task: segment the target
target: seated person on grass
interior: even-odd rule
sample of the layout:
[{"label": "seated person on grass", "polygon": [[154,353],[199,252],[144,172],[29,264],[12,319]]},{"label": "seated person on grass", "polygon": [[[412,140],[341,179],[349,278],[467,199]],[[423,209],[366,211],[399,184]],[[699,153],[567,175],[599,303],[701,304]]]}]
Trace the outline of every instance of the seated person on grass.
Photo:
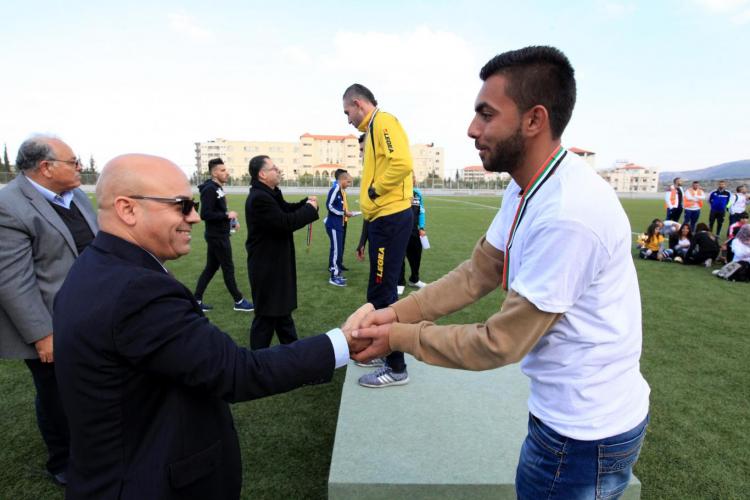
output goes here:
[{"label": "seated person on grass", "polygon": [[665,237],[660,232],[660,227],[659,222],[652,222],[648,227],[646,231],[639,239],[637,246],[639,249],[639,256],[643,259],[663,261],[662,260],[671,260],[671,250],[664,248]]}]

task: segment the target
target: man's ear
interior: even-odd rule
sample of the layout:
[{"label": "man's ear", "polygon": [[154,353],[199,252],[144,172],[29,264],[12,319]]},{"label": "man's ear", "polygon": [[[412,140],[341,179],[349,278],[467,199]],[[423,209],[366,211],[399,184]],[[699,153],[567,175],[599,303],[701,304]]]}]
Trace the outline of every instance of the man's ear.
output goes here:
[{"label": "man's ear", "polygon": [[138,208],[136,201],[128,197],[122,196],[117,196],[114,201],[114,208],[118,218],[124,222],[127,226],[133,226],[136,224]]},{"label": "man's ear", "polygon": [[529,137],[533,137],[539,135],[540,133],[549,129],[549,116],[548,111],[543,105],[536,105],[526,112],[523,115],[522,125],[524,134]]}]

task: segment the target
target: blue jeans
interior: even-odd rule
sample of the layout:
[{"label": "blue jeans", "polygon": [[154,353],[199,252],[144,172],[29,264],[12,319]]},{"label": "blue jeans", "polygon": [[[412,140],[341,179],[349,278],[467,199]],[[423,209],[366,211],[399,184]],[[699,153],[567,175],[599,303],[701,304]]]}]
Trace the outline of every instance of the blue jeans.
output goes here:
[{"label": "blue jeans", "polygon": [[632,469],[638,458],[649,420],[648,416],[636,427],[622,434],[595,441],[580,441],[560,435],[530,414],[528,426],[528,434],[522,446],[516,477],[516,493],[519,500],[564,499],[617,499],[622,495],[630,481]]},{"label": "blue jeans", "polygon": [[683,223],[689,225],[691,229],[691,232],[695,233],[695,228],[698,220],[700,216],[700,210],[684,210],[684,218]]}]

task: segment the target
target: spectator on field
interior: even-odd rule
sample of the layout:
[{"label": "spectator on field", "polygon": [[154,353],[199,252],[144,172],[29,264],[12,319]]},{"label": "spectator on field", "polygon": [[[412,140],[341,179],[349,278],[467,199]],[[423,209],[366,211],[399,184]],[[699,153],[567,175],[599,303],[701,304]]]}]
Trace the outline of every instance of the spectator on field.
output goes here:
[{"label": "spectator on field", "polygon": [[[408,261],[410,269],[410,276],[408,281],[408,285],[415,288],[422,288],[427,284],[420,280],[419,274],[423,247],[421,238],[426,235],[425,226],[425,211],[422,193],[416,186],[416,178],[414,174],[412,178],[414,187],[412,200],[413,224],[406,251],[406,260]],[[398,295],[402,295],[406,284],[405,276],[406,262],[402,264],[397,290]]]},{"label": "spectator on field", "polygon": [[720,246],[717,237],[711,233],[708,226],[704,223],[699,223],[696,227],[696,232],[693,240],[693,244],[690,249],[684,263],[697,265],[701,264],[707,267],[712,267],[713,260],[717,258],[720,252]]},{"label": "spectator on field", "polygon": [[660,231],[663,236],[668,239],[672,236],[678,233],[682,225],[678,222],[670,220],[661,221],[660,219],[654,219],[653,223],[654,222],[660,223]]},{"label": "spectator on field", "polygon": [[684,261],[693,242],[693,235],[688,224],[683,224],[680,228],[678,233],[671,235],[669,239],[669,247],[673,252],[675,262],[684,262]]},{"label": "spectator on field", "polygon": [[691,230],[695,232],[697,222],[700,216],[701,209],[706,198],[706,196],[698,181],[693,181],[691,187],[686,190],[684,196],[684,223],[690,224]]},{"label": "spectator on field", "polygon": [[666,220],[678,221],[683,211],[683,204],[684,192],[682,186],[682,182],[681,178],[677,177],[673,180],[673,183],[667,190],[665,194]]},{"label": "spectator on field", "polygon": [[738,233],[741,228],[748,224],[748,215],[747,211],[742,213],[738,215],[737,221],[730,226],[728,232],[728,237],[721,249],[726,252],[726,262],[731,262],[733,259],[733,255],[732,240],[736,237]]},{"label": "spectator on field", "polygon": [[746,224],[741,227],[731,243],[733,255],[732,262],[739,262],[741,261],[750,263],[750,225]]},{"label": "spectator on field", "polygon": [[670,250],[664,248],[665,237],[660,233],[660,227],[658,222],[652,222],[648,227],[645,233],[640,237],[638,245],[639,250],[639,255],[642,259],[655,260],[661,261],[670,258],[671,254]]},{"label": "spectator on field", "polygon": [[724,221],[728,203],[732,195],[726,189],[726,181],[719,181],[717,189],[711,192],[708,199],[710,207],[709,222],[709,228],[713,232],[714,222],[717,222],[716,236],[720,235]]},{"label": "spectator on field", "polygon": [[[731,197],[728,203],[729,217],[729,223],[730,227],[737,222],[738,222],[742,214],[746,212],[748,197],[746,185],[742,184],[736,188],[736,192]],[[727,234],[729,237],[729,230]]]}]

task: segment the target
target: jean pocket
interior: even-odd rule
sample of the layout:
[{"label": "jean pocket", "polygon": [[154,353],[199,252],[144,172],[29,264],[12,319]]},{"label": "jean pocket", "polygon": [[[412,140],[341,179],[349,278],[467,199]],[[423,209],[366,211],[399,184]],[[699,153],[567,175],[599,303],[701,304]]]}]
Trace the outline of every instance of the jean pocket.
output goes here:
[{"label": "jean pocket", "polygon": [[618,498],[626,489],[630,481],[632,469],[638,458],[646,432],[645,424],[635,436],[627,436],[627,439],[619,443],[599,445],[597,485],[597,499]]},{"label": "jean pocket", "polygon": [[557,456],[561,456],[563,454],[564,444],[561,439],[558,439],[558,435],[553,431],[547,427],[538,419],[532,415],[530,415],[528,427],[528,431],[529,435],[536,443],[547,451]]}]

